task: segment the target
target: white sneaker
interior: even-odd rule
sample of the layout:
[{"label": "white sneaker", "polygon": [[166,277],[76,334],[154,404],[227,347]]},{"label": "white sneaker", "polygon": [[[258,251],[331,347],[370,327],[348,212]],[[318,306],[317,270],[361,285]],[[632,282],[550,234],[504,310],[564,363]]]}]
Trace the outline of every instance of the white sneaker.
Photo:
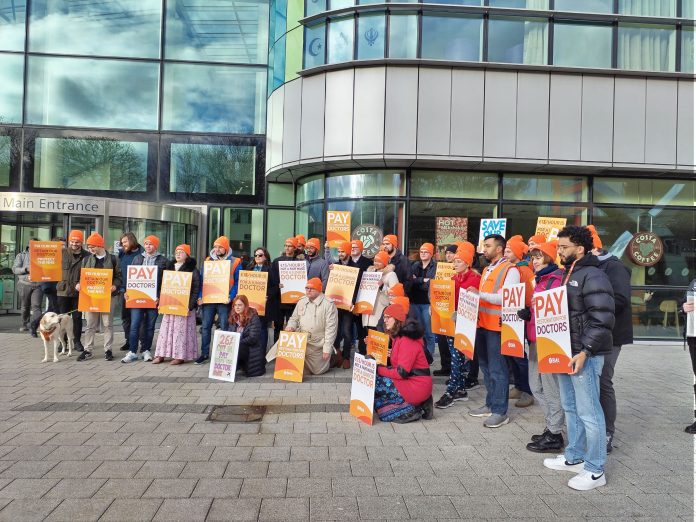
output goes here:
[{"label": "white sneaker", "polygon": [[605,473],[595,474],[584,469],[574,477],[569,480],[568,485],[571,488],[576,490],[585,491],[591,490],[598,487],[606,485],[606,478]]},{"label": "white sneaker", "polygon": [[123,358],[121,360],[122,363],[130,363],[135,362],[138,360],[138,356],[134,353],[129,351],[127,355]]},{"label": "white sneaker", "polygon": [[564,471],[569,471],[578,473],[584,470],[584,461],[575,464],[571,464],[567,462],[564,453],[553,458],[546,458],[543,462],[544,466],[550,469]]},{"label": "white sneaker", "polygon": [[149,362],[153,360],[152,354],[151,354],[150,350],[147,350],[143,352],[142,357],[145,362]]}]

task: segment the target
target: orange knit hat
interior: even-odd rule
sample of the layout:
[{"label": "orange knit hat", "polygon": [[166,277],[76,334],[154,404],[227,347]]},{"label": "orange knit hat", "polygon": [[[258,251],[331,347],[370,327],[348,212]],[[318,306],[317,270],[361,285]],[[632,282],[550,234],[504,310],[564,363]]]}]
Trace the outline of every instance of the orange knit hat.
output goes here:
[{"label": "orange knit hat", "polygon": [[521,260],[524,256],[528,249],[527,245],[520,239],[512,239],[507,241],[507,246],[514,254],[517,259]]},{"label": "orange knit hat", "polygon": [[383,239],[390,243],[393,247],[397,248],[398,246],[398,237],[395,235],[391,234],[389,235],[385,235]]},{"label": "orange knit hat", "polygon": [[290,244],[294,247],[292,248],[297,248],[297,241],[295,237],[290,237],[285,240],[284,244]]},{"label": "orange knit hat", "polygon": [[98,233],[94,232],[87,238],[86,245],[104,248],[105,244],[104,238]]},{"label": "orange knit hat", "polygon": [[434,253],[434,245],[431,243],[425,243],[420,246],[420,250],[424,250],[428,251],[432,256]]},{"label": "orange knit hat", "polygon": [[404,287],[402,283],[397,283],[389,289],[388,294],[389,295],[397,296],[401,296],[401,297],[405,296],[405,292]]},{"label": "orange knit hat", "polygon": [[406,312],[400,304],[395,303],[388,306],[384,311],[384,315],[385,317],[389,316],[403,323],[406,319]]},{"label": "orange knit hat", "polygon": [[77,241],[84,242],[84,234],[82,231],[78,230],[71,230],[68,237],[68,241]]},{"label": "orange knit hat", "polygon": [[351,242],[351,246],[352,248],[356,248],[356,246],[359,250],[361,254],[362,253],[364,249],[364,245],[362,241],[360,240],[352,240]]},{"label": "orange knit hat", "polygon": [[532,242],[536,244],[538,244],[546,242],[546,236],[543,234],[535,234],[529,238],[528,242]]},{"label": "orange knit hat", "polygon": [[397,296],[392,298],[393,304],[397,304],[401,306],[404,310],[406,314],[408,314],[410,307],[410,301],[408,297],[402,296]]},{"label": "orange knit hat", "polygon": [[603,245],[594,225],[587,225],[587,229],[589,230],[592,235],[593,243],[593,247],[599,249],[601,249]]},{"label": "orange knit hat", "polygon": [[532,251],[537,250],[541,251],[551,259],[551,262],[555,262],[557,257],[557,242],[558,241],[554,240],[550,242],[539,243],[533,247]]},{"label": "orange knit hat", "polygon": [[213,244],[213,246],[221,246],[228,253],[230,249],[230,245],[229,240],[226,236],[219,236],[221,237],[217,238]]},{"label": "orange knit hat", "polygon": [[386,252],[382,251],[379,251],[374,257],[374,261],[378,262],[384,265],[384,266],[388,265],[390,260],[389,256]]},{"label": "orange knit hat", "polygon": [[305,288],[312,288],[317,291],[320,292],[322,291],[322,280],[317,277],[315,277],[308,280],[305,286]]},{"label": "orange knit hat", "polygon": [[470,267],[472,267],[475,250],[475,246],[468,242],[461,242],[457,250],[455,259],[459,259],[465,263]]},{"label": "orange knit hat", "polygon": [[191,250],[190,245],[186,244],[180,244],[175,248],[175,252],[178,250],[180,250],[184,252],[190,257],[191,253]]},{"label": "orange knit hat", "polygon": [[145,237],[143,241],[144,242],[148,242],[152,243],[155,247],[155,250],[159,248],[160,241],[158,237],[153,235],[148,235],[150,236]]},{"label": "orange knit hat", "polygon": [[346,254],[350,255],[351,251],[351,242],[345,241],[341,243],[341,245],[337,248],[342,251]]},{"label": "orange knit hat", "polygon": [[304,236],[305,235],[299,234],[296,236],[295,237],[296,243],[298,247],[303,247],[305,246],[307,242]]},{"label": "orange knit hat", "polygon": [[305,246],[308,247],[312,247],[319,251],[321,247],[320,242],[318,238],[311,238],[306,242]]}]

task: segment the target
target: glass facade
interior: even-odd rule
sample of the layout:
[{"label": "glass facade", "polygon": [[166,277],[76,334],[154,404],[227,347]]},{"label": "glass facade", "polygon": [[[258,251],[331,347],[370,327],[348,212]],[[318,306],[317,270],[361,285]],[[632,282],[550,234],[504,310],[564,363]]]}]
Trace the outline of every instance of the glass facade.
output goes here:
[{"label": "glass facade", "polygon": [[422,29],[421,58],[426,59],[460,61],[481,61],[481,44],[483,25],[483,18],[476,16],[450,16],[430,14],[423,14],[422,19]]},{"label": "glass facade", "polygon": [[22,80],[24,67],[24,56],[19,54],[14,54],[0,53],[0,83],[0,125],[7,123],[21,123],[22,119],[23,84]]},{"label": "glass facade", "polygon": [[547,42],[548,24],[547,20],[535,18],[525,19],[518,17],[490,17],[488,25],[489,36],[488,47],[488,61],[497,62],[542,65],[547,63]]},{"label": "glass facade", "polygon": [[553,65],[576,67],[608,68],[612,67],[612,49],[613,29],[610,24],[599,24],[579,22],[559,22],[554,25],[553,60]]}]

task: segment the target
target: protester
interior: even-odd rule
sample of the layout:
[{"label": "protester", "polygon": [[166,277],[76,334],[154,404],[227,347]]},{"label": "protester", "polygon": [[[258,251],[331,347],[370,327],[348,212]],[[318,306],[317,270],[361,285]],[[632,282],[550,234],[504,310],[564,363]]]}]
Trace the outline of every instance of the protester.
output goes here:
[{"label": "protester", "polygon": [[[448,336],[442,335],[436,335],[437,344],[440,357],[440,369],[433,371],[433,376],[449,376],[451,372],[451,365],[450,352],[448,340]],[[448,263],[453,263],[456,256],[458,246],[454,244],[452,245],[448,245],[445,250],[445,261]]]},{"label": "protester", "polygon": [[306,295],[299,300],[285,330],[292,331],[306,332],[308,336],[305,360],[305,372],[316,375],[326,373],[330,368],[331,356],[333,352],[333,343],[337,335],[338,323],[337,309],[333,302],[326,298],[322,292],[322,282],[317,276],[308,280],[305,287]]},{"label": "protester", "polygon": [[271,317],[274,323],[274,344],[279,339],[280,333],[291,316],[294,310],[295,304],[285,304],[281,303],[281,292],[282,284],[280,283],[279,266],[279,262],[284,261],[295,261],[295,255],[297,244],[296,237],[292,237],[285,240],[284,245],[284,254],[273,260],[269,276],[269,286],[268,290],[269,300],[267,304],[267,310],[271,313]]},{"label": "protester", "polygon": [[201,282],[200,274],[196,266],[196,259],[190,257],[191,251],[189,244],[181,244],[176,247],[174,255],[174,261],[169,261],[165,269],[191,273],[191,285],[188,303],[188,314],[184,316],[168,314],[164,314],[161,322],[153,364],[160,364],[167,358],[172,358],[170,365],[176,365],[196,359],[198,352],[198,346],[196,330],[196,311]]},{"label": "protester", "polygon": [[478,353],[479,364],[484,374],[484,383],[487,392],[484,406],[469,411],[469,415],[476,417],[485,417],[484,427],[497,428],[510,422],[507,415],[509,387],[509,371],[504,358],[501,353],[501,321],[502,287],[520,283],[519,272],[503,255],[507,241],[497,233],[484,237],[483,252],[489,264],[483,272],[479,288],[472,286],[467,290],[479,293],[480,299],[477,330],[474,350]]},{"label": "protester", "polygon": [[[522,242],[522,236],[514,236],[507,241],[504,254],[508,261],[515,266],[516,266],[520,274],[520,282],[525,283],[525,306],[530,306],[532,294],[534,289],[534,274],[529,262],[524,258],[529,248]],[[517,399],[515,406],[520,408],[529,407],[535,402],[530,387],[528,377],[529,373],[528,360],[525,354],[521,357],[517,357],[505,356],[507,361],[508,365],[512,370],[515,381],[513,389],[509,393],[509,399]]]},{"label": "protester", "polygon": [[22,325],[19,329],[20,332],[30,331],[31,337],[38,337],[37,330],[38,321],[41,315],[41,309],[43,298],[43,294],[40,283],[30,281],[30,261],[29,246],[27,245],[25,249],[18,254],[15,258],[12,270],[17,277],[17,290],[19,294],[21,310],[21,317]]},{"label": "protester", "polygon": [[[56,280],[51,282],[44,282],[40,284],[42,292],[47,301],[47,306],[46,311],[48,312],[59,313],[57,290],[57,284]],[[66,246],[66,241],[64,237],[53,237],[52,241],[61,243],[61,249],[64,250]],[[34,328],[35,329],[39,328],[37,323]]]},{"label": "protester", "polygon": [[[373,262],[372,260],[363,255],[364,246],[361,240],[351,240],[351,255],[352,266],[359,268],[358,277],[353,297],[353,301],[355,304],[360,284],[363,275],[366,270],[372,266]],[[366,331],[363,325],[362,318],[360,314],[353,313],[353,324],[357,334],[358,344],[358,352],[364,356],[366,353],[366,345],[364,341]]]},{"label": "protester", "polygon": [[613,342],[612,353],[604,356],[604,363],[600,380],[600,401],[605,418],[607,453],[611,452],[617,412],[615,391],[613,385],[613,375],[622,345],[633,343],[633,330],[631,300],[631,274],[628,268],[615,256],[606,251],[594,226],[588,225],[593,241],[593,253],[599,261],[598,267],[605,272],[610,281],[614,295],[615,307],[615,323],[612,333]]},{"label": "protester", "polygon": [[547,239],[545,235],[541,234],[535,234],[535,235],[529,237],[527,244],[529,251],[533,250],[537,245],[548,242],[547,241]]},{"label": "protester", "polygon": [[84,349],[81,341],[82,331],[82,312],[78,311],[79,291],[75,288],[80,279],[80,272],[83,259],[89,256],[89,252],[83,249],[84,233],[78,230],[70,230],[67,247],[62,250],[62,277],[56,288],[59,313],[64,314],[70,313],[73,321],[74,349],[81,353]]},{"label": "protester", "polygon": [[230,307],[230,303],[237,294],[239,275],[242,265],[242,260],[234,256],[230,246],[229,239],[225,236],[220,236],[214,243],[209,255],[205,261],[216,261],[229,260],[231,265],[230,271],[229,290],[229,296],[226,303],[211,303],[203,304],[202,296],[202,292],[205,276],[205,268],[201,274],[201,289],[198,301],[199,306],[202,306],[202,312],[203,318],[201,330],[201,355],[196,359],[195,364],[200,365],[209,359],[209,353],[213,324],[217,315],[221,329],[226,330]]},{"label": "protester", "polygon": [[293,256],[295,260],[305,260],[305,249],[307,242],[303,234],[298,234],[295,238],[295,247],[294,256]]},{"label": "protester", "polygon": [[383,250],[388,254],[390,259],[389,263],[394,266],[394,270],[400,283],[407,284],[410,278],[410,264],[408,259],[401,251],[398,247],[398,236],[391,234],[384,236],[382,243]]},{"label": "protester", "polygon": [[[112,348],[113,340],[113,313],[119,297],[118,291],[122,284],[122,273],[117,257],[106,252],[104,238],[99,234],[95,232],[88,237],[86,242],[90,255],[82,260],[82,268],[113,270],[111,293],[110,312],[85,312],[86,325],[84,350],[76,360],[83,361],[92,357],[93,353],[96,331],[99,326],[104,336],[105,359],[109,361],[113,360]],[[80,288],[79,281],[75,287],[79,292]]]},{"label": "protester", "polygon": [[248,298],[244,295],[237,295],[233,300],[228,323],[229,330],[240,334],[238,358],[238,369],[242,370],[247,377],[257,377],[265,374],[265,347],[262,343],[261,331],[262,324],[256,310],[249,306]]},{"label": "protester", "polygon": [[[334,347],[336,351],[336,356],[332,365],[334,367],[350,368],[350,362],[353,334],[353,313],[349,310],[338,309],[338,333],[334,342]],[[327,241],[325,248],[325,258],[330,264],[329,269],[332,269],[334,264],[338,264],[345,266],[354,266],[350,255],[351,249],[351,242],[343,242],[338,248],[338,258],[335,263],[330,254]],[[355,302],[353,297],[352,304]]]},{"label": "protester", "polygon": [[[548,452],[557,452],[563,449],[564,443],[562,432],[565,419],[561,404],[558,378],[557,374],[549,373],[539,373],[534,315],[528,306],[518,312],[518,316],[526,321],[526,334],[529,345],[529,352],[528,379],[532,393],[539,403],[544,414],[546,426],[541,434],[532,436],[532,441],[525,447],[530,451],[543,453]],[[563,272],[555,263],[557,256],[557,241],[536,243],[530,254],[535,274],[535,285],[533,289],[533,294],[561,286]]]},{"label": "protester", "polygon": [[[462,352],[454,347],[454,341],[453,337],[447,337],[451,363],[451,370],[445,394],[434,404],[438,408],[448,408],[456,402],[468,400],[468,394],[466,390],[465,367],[466,359]],[[458,307],[460,290],[473,287],[478,288],[480,284],[481,274],[471,269],[475,250],[474,245],[468,242],[460,246],[456,253],[453,261],[455,274],[452,278],[455,284],[454,294],[456,311]]]},{"label": "protester", "polygon": [[[269,281],[270,279],[271,261],[269,253],[265,247],[257,247],[254,251],[254,258],[247,267],[247,269],[252,271],[269,273]],[[265,312],[264,316],[259,316],[261,324],[261,343],[264,353],[268,345],[268,331],[270,308],[270,296],[269,292],[270,286],[270,280],[267,285],[266,296]]]},{"label": "protester", "polygon": [[430,281],[434,278],[437,264],[433,259],[434,247],[431,243],[423,243],[419,250],[419,254],[420,260],[413,263],[410,268],[410,278],[407,285],[410,302],[418,317],[420,324],[424,327],[426,347],[432,356],[435,351],[435,337],[432,332],[431,322],[430,293]]},{"label": "protester", "polygon": [[432,379],[423,347],[423,330],[417,322],[406,320],[406,313],[400,305],[393,304],[385,309],[385,327],[392,340],[392,347],[389,366],[378,365],[375,389],[375,408],[381,421],[385,422],[406,423],[422,419],[431,419],[433,414],[432,391]]},{"label": "protester", "polygon": [[363,314],[362,317],[363,326],[367,329],[376,327],[380,320],[384,310],[389,304],[389,298],[388,293],[395,285],[400,284],[394,270],[394,266],[389,264],[389,256],[385,251],[379,251],[373,259],[373,265],[366,270],[370,272],[374,271],[382,273],[379,285],[379,289],[372,314]]},{"label": "protester", "polygon": [[606,426],[599,398],[599,382],[605,355],[611,354],[615,304],[610,281],[604,272],[598,268],[598,260],[591,252],[593,247],[592,236],[587,228],[576,226],[567,226],[558,233],[558,249],[562,264],[567,268],[562,281],[567,290],[572,358],[570,364],[571,374],[559,374],[561,402],[565,413],[568,438],[565,454],[544,460],[544,466],[551,469],[573,471],[578,474],[569,480],[568,486],[577,490],[589,490],[607,484],[604,469],[606,458]]},{"label": "protester", "polygon": [[[696,337],[689,335],[686,329],[688,320],[684,320],[684,333],[685,341],[688,346],[694,375],[696,378]],[[684,314],[688,314],[694,312],[694,300],[689,301],[688,296],[689,292],[696,295],[696,279],[693,279],[689,284],[681,307]],[[687,426],[684,430],[687,433],[696,435],[696,419],[692,425]],[[695,380],[694,389],[695,400],[696,398],[696,382]],[[696,407],[695,405],[694,416],[696,418]]]},{"label": "protester", "polygon": [[326,290],[326,285],[328,281],[329,271],[329,265],[325,259],[319,256],[320,246],[319,238],[312,238],[307,241],[305,249],[305,260],[307,267],[307,278],[310,279],[317,277],[322,281],[322,291]]},{"label": "protester", "polygon": [[[158,312],[157,308],[131,308],[131,328],[129,334],[129,352],[120,362],[129,363],[137,361],[139,357],[137,351],[140,340],[140,356],[146,363],[153,360],[151,352]],[[134,257],[130,265],[147,266],[155,266],[157,270],[156,293],[156,306],[158,305],[163,272],[170,261],[158,252],[160,241],[157,236],[151,235],[143,240],[144,251]],[[127,272],[123,274],[123,280],[127,279]],[[127,291],[122,295],[126,297]]]},{"label": "protester", "polygon": [[[133,261],[136,256],[142,254],[143,248],[139,243],[135,235],[131,232],[127,232],[121,235],[120,241],[121,247],[118,251],[118,255],[121,272],[123,276],[123,282],[122,286],[119,290],[120,298],[122,327],[124,331],[125,342],[120,349],[122,351],[130,351],[130,333],[131,327],[132,309],[126,307],[125,300],[125,290],[127,268]],[[137,347],[135,349],[137,353]]]}]

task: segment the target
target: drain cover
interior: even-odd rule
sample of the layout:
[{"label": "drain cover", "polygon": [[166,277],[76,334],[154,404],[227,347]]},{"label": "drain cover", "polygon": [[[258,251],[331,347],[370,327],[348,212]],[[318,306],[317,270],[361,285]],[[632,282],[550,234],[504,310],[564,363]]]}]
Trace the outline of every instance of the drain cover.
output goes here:
[{"label": "drain cover", "polygon": [[244,406],[213,406],[212,410],[209,414],[206,420],[214,422],[225,422],[229,423],[236,422],[260,422],[266,412],[266,406]]}]

